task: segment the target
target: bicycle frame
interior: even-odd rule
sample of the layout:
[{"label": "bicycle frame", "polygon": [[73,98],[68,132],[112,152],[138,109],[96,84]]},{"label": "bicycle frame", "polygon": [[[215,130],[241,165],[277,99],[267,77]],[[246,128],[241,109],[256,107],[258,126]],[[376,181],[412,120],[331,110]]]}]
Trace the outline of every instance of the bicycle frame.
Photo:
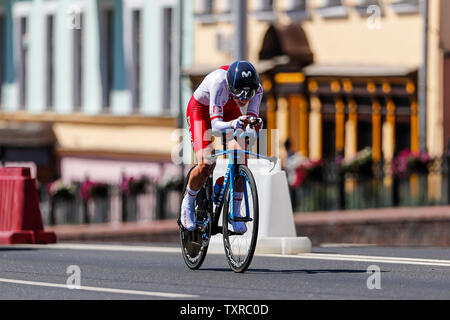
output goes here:
[{"label": "bicycle frame", "polygon": [[[274,157],[268,157],[258,154],[253,153],[246,150],[240,150],[237,149],[233,150],[215,150],[215,154],[209,158],[216,158],[222,156],[227,155],[229,161],[226,172],[224,178],[224,182],[221,188],[216,206],[215,216],[218,217],[224,203],[225,192],[227,188],[228,184],[230,184],[230,199],[234,199],[234,182],[236,170],[242,164],[236,163],[239,155],[245,155],[254,156],[258,158],[265,159],[273,162]],[[231,209],[230,218],[233,221],[248,221],[250,216],[248,204],[248,197],[247,190],[245,187],[245,180],[244,183],[244,199],[246,206],[246,218],[234,218],[234,206],[230,205]]]}]

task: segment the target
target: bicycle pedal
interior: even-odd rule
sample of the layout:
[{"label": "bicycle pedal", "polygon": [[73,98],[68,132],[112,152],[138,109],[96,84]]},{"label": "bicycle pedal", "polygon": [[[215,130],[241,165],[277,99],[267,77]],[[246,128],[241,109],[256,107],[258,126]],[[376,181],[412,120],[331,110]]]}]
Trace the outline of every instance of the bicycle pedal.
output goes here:
[{"label": "bicycle pedal", "polygon": [[252,218],[240,217],[234,217],[234,219],[229,219],[232,220],[234,222],[250,222],[254,220]]},{"label": "bicycle pedal", "polygon": [[228,236],[234,236],[238,235],[240,236],[245,234],[245,232],[237,232],[228,230]]}]

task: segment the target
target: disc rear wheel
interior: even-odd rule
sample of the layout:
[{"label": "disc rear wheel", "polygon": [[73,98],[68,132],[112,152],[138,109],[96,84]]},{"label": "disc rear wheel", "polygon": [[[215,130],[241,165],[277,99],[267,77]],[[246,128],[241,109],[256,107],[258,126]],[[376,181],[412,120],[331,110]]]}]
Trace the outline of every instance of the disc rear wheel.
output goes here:
[{"label": "disc rear wheel", "polygon": [[[207,189],[210,188],[211,182],[208,180],[200,190],[195,201],[195,211],[196,227],[193,231],[189,231],[180,226],[180,239],[183,259],[189,268],[194,270],[199,269],[205,259],[211,235],[211,216],[210,203]],[[187,191],[186,190],[187,184],[193,167],[187,175],[183,193],[183,199]],[[179,220],[178,219],[180,225],[180,218]]]}]

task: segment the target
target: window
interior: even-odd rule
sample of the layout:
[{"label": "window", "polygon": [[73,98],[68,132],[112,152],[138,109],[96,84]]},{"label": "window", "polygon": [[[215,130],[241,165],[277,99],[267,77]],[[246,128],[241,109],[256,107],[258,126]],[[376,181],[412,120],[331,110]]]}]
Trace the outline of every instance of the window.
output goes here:
[{"label": "window", "polygon": [[215,16],[219,22],[227,22],[232,23],[233,21],[233,14],[232,10],[233,6],[233,1],[235,0],[223,0],[218,3],[220,5],[216,9],[217,14]]},{"label": "window", "polygon": [[[360,1],[356,4],[355,8],[362,16],[366,16],[376,14],[382,14],[382,6],[380,0],[358,0]],[[377,11],[370,10],[374,7],[372,6],[376,6]]]},{"label": "window", "polygon": [[172,80],[172,64],[173,42],[173,9],[169,7],[165,7],[163,10],[163,38],[163,44],[162,48],[163,52],[163,67],[162,72],[163,76],[162,83],[162,88],[163,108],[164,112],[170,111],[171,105],[171,96],[172,92],[171,88]]},{"label": "window", "polygon": [[216,39],[217,43],[216,48],[221,52],[227,53],[231,53],[232,51],[232,44],[233,46],[232,40],[232,36],[229,35],[223,32],[221,32],[219,31],[216,36]]},{"label": "window", "polygon": [[346,17],[347,15],[347,10],[343,4],[343,0],[322,0],[322,7],[318,9],[318,12],[325,18],[339,18]]},{"label": "window", "polygon": [[255,0],[254,15],[256,19],[263,21],[274,21],[276,20],[276,16],[274,10],[274,1],[272,0]]},{"label": "window", "polygon": [[4,36],[5,30],[5,19],[4,15],[0,14],[0,106],[2,102],[2,84],[4,83],[5,77],[5,40]]},{"label": "window", "polygon": [[232,1],[234,0],[223,0],[222,3],[221,13],[230,13],[231,11],[232,5]]},{"label": "window", "polygon": [[113,59],[114,47],[114,22],[115,12],[113,6],[105,6],[101,12],[101,64],[102,94],[103,108],[107,111],[110,107],[111,101],[110,97],[113,86],[113,73],[114,63]]},{"label": "window", "polygon": [[309,15],[307,11],[307,0],[288,0],[284,3],[286,3],[286,7],[285,8],[286,12],[292,20],[304,20],[309,18]]},{"label": "window", "polygon": [[132,97],[133,107],[135,111],[139,110],[141,103],[141,55],[142,39],[141,18],[141,14],[142,14],[140,9],[136,9],[132,11],[132,44],[133,66],[133,71],[132,73],[134,78],[132,85]]},{"label": "window", "polygon": [[289,11],[305,11],[306,9],[306,0],[287,0],[286,3],[286,9]]},{"label": "window", "polygon": [[274,1],[272,0],[257,0],[256,2],[256,6],[255,10],[258,11],[272,11],[273,9]]},{"label": "window", "polygon": [[[125,85],[128,88],[130,100],[130,112],[139,113],[142,106],[142,69],[142,59],[143,45],[145,40],[143,37],[144,0],[128,0],[124,1],[123,14],[123,38],[125,69],[126,74]],[[159,50],[160,46],[155,45]]]},{"label": "window", "polygon": [[213,14],[214,2],[213,0],[198,0],[198,7],[197,14],[202,15],[208,15]]},{"label": "window", "polygon": [[214,1],[212,0],[197,0],[196,14],[195,15],[197,21],[204,24],[209,24],[217,22],[214,16]]},{"label": "window", "polygon": [[392,3],[392,8],[399,14],[413,14],[420,13],[420,7],[419,0],[397,0]]},{"label": "window", "polygon": [[79,13],[79,26],[73,29],[72,28],[73,36],[73,53],[74,51],[73,60],[73,104],[74,110],[80,110],[82,106],[83,96],[83,45],[84,31],[83,27],[84,17],[82,13]]},{"label": "window", "polygon": [[15,31],[16,42],[15,44],[16,50],[15,50],[18,54],[16,58],[16,67],[17,77],[19,85],[19,109],[25,109],[27,102],[27,77],[28,67],[27,63],[28,59],[28,16],[21,16],[15,19],[16,26]]},{"label": "window", "polygon": [[54,60],[54,15],[46,15],[45,25],[46,31],[46,98],[45,96],[46,104],[46,109],[52,109],[54,105]]}]

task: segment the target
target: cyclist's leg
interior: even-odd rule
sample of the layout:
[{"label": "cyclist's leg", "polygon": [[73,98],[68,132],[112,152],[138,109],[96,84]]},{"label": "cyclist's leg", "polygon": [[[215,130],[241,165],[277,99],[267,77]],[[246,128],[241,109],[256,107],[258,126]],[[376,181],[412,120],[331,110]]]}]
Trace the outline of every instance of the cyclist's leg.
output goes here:
[{"label": "cyclist's leg", "polygon": [[[235,184],[233,199],[233,210],[234,214],[238,217],[242,217],[240,210],[244,194],[243,190],[244,192],[243,179],[239,176]],[[245,139],[235,138],[227,142],[227,148],[230,150],[246,150]],[[224,120],[229,121],[237,118],[242,115],[239,108],[236,106],[234,106],[225,111]],[[244,222],[231,222],[233,227],[234,231],[243,233],[247,231],[247,228]],[[241,164],[247,165],[247,156],[239,158],[238,162]]]},{"label": "cyclist's leg", "polygon": [[[241,205],[244,195],[244,189],[243,178],[239,175],[235,181],[235,186],[233,194],[233,212],[236,217],[243,217],[243,214],[241,212]],[[235,232],[244,233],[248,230],[247,229],[245,222],[234,222],[230,221],[231,225],[232,225]],[[239,142],[233,139],[227,143],[227,147],[231,150],[237,149],[240,150],[245,149],[245,141],[244,144],[244,148],[243,148]],[[245,156],[245,160],[241,163],[247,165],[247,160]]]},{"label": "cyclist's leg", "polygon": [[197,162],[197,166],[192,170],[189,182],[188,183],[189,188],[193,190],[199,190],[206,181],[208,177],[215,167],[215,162],[207,158],[212,155],[214,149],[211,140],[211,126],[209,114],[209,111],[202,108],[193,108],[193,112],[191,112],[191,117],[194,121],[190,121],[191,125],[190,126],[191,142],[192,142]]},{"label": "cyclist's leg", "polygon": [[191,137],[191,141],[195,152],[198,164],[191,172],[189,180],[186,189],[186,193],[183,199],[181,207],[181,222],[184,228],[190,231],[195,230],[195,209],[194,204],[198,193],[214,167],[214,163],[207,159],[213,150],[210,135],[210,128],[209,113],[202,105],[197,105],[195,99],[192,99],[188,107],[187,118],[189,128]]},{"label": "cyclist's leg", "polygon": [[212,144],[208,145],[208,146],[196,153],[196,158],[198,163],[196,167],[192,171],[188,183],[188,187],[193,190],[199,190],[204,184],[209,176],[213,171],[215,167],[215,162],[207,159],[207,155],[212,155],[214,150],[213,149]]}]

